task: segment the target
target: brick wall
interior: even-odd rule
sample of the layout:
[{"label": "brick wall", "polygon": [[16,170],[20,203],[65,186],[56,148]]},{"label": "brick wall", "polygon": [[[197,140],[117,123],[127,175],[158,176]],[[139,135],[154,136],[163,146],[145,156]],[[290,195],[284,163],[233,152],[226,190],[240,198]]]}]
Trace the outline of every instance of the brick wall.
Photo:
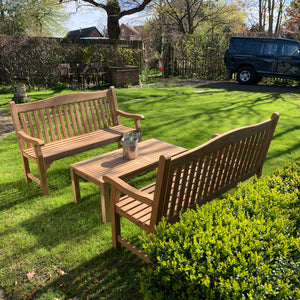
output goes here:
[{"label": "brick wall", "polygon": [[130,85],[139,85],[139,69],[138,67],[130,66],[127,66],[123,67],[110,67],[111,78],[111,82],[113,86],[120,87],[122,87]]}]

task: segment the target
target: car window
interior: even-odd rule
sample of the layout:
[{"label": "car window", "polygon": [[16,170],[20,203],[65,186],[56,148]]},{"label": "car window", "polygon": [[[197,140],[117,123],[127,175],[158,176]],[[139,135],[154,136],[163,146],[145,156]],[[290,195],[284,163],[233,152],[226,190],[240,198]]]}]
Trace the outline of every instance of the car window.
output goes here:
[{"label": "car window", "polygon": [[260,48],[261,43],[257,41],[253,41],[237,40],[238,41],[233,41],[230,45],[229,51],[231,52],[229,53],[234,53],[253,54],[259,54]]},{"label": "car window", "polygon": [[277,51],[277,49],[278,45],[275,43],[270,42],[266,42],[264,45],[263,49],[262,54],[267,55],[276,55]]},{"label": "car window", "polygon": [[295,44],[284,44],[282,47],[281,51],[281,55],[284,56],[299,56],[299,46]]}]

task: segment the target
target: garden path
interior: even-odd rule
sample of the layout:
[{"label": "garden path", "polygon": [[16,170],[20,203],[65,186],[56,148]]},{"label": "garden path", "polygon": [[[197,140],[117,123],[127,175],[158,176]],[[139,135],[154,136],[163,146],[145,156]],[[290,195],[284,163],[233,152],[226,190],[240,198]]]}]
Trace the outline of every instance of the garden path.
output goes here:
[{"label": "garden path", "polygon": [[13,131],[14,131],[13,123],[11,118],[9,114],[4,111],[0,109],[0,140]]}]

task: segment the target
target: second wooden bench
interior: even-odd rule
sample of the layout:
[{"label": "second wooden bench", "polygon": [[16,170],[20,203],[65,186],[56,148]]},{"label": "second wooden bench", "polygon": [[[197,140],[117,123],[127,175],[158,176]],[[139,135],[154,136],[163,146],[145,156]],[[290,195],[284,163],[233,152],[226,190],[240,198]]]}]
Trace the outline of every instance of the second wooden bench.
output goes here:
[{"label": "second wooden bench", "polygon": [[[104,182],[111,184],[111,214],[113,246],[117,248],[123,245],[149,263],[149,257],[134,245],[124,238],[121,231],[121,217],[125,218],[149,233],[154,233],[156,225],[164,218],[170,224],[178,221],[181,213],[201,205],[216,198],[241,182],[255,175],[260,176],[266,155],[279,117],[279,113],[274,113],[269,120],[256,124],[235,129],[219,135],[214,135],[211,140],[195,148],[173,157],[169,155],[162,155],[158,164],[156,182],[139,190],[131,186],[116,176],[110,175],[104,176]],[[126,195],[121,197],[121,192]]]}]

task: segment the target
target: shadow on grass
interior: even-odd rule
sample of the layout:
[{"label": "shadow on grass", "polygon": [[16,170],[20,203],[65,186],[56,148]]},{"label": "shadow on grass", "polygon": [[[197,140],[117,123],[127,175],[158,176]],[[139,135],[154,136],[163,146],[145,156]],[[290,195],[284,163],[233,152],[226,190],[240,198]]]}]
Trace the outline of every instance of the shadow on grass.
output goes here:
[{"label": "shadow on grass", "polygon": [[8,209],[16,205],[20,204],[24,202],[29,202],[33,199],[37,197],[37,195],[41,194],[41,191],[40,186],[35,183],[26,183],[24,179],[20,179],[20,180],[2,184],[0,184],[0,191],[1,189],[0,198],[0,211]]},{"label": "shadow on grass", "polygon": [[134,255],[123,247],[117,250],[112,248],[88,261],[84,262],[78,266],[70,270],[66,275],[62,276],[51,282],[42,289],[42,291],[36,293],[33,298],[39,297],[51,291],[56,291],[56,294],[60,294],[64,295],[65,299],[94,299],[136,299],[136,300],[144,298],[140,292],[140,281],[137,275],[145,264],[141,259]]},{"label": "shadow on grass", "polygon": [[101,208],[99,198],[92,194],[90,197],[86,197],[82,203],[78,204],[71,202],[52,209],[50,208],[46,209],[41,213],[19,224],[30,234],[33,234],[37,237],[38,247],[46,247],[48,250],[58,245],[63,242],[64,243],[73,239],[80,240],[80,237],[84,237],[90,230],[102,224],[101,213]]},{"label": "shadow on grass", "polygon": [[[85,256],[81,254],[71,253],[70,248],[75,247],[76,250],[80,244],[85,248],[81,251],[86,251],[91,245],[85,244],[91,242],[99,245],[99,255],[96,254],[93,258],[78,264],[75,267],[71,265],[65,264],[67,266],[66,275],[62,276],[56,276],[42,287],[36,289],[31,298],[37,298],[54,293],[56,297],[66,299],[77,297],[77,299],[144,299],[140,293],[140,284],[137,274],[145,263],[123,247],[119,249],[113,249],[111,239],[110,224],[103,224],[101,220],[101,209],[98,195],[91,195],[86,197],[84,201],[79,204],[69,203],[49,210],[45,210],[40,214],[26,220],[18,224],[27,231],[30,236],[33,235],[36,237],[36,243],[32,247],[24,249],[19,249],[14,254],[15,256],[24,255],[24,252],[34,253],[39,249],[44,249],[44,251],[55,252],[64,245],[68,245],[69,249],[66,249],[66,255],[74,255],[74,261],[76,264],[76,256],[82,257],[83,261]],[[138,236],[134,236],[130,238],[136,245],[140,244]],[[108,250],[101,253],[103,246]],[[107,238],[107,231],[109,235]]]},{"label": "shadow on grass", "polygon": [[[4,183],[0,185],[0,211],[3,210],[8,209],[16,205],[20,204],[24,202],[30,202],[30,200],[40,196],[43,197],[40,185],[34,182],[27,183],[24,178],[18,180]],[[57,169],[47,172],[48,182],[50,193],[50,195],[57,191],[65,188],[71,185],[70,172],[68,169],[60,168],[61,169],[55,168]]]},{"label": "shadow on grass", "polygon": [[276,93],[280,94],[285,93],[295,93],[300,94],[300,87],[298,86],[292,87],[284,86],[280,86],[270,85],[262,83],[257,85],[243,85],[236,82],[226,81],[213,81],[211,82],[212,83],[208,82],[201,84],[195,86],[199,87],[203,87],[215,89],[224,89],[230,91],[239,91],[254,92],[265,93],[263,92],[272,93]]}]

